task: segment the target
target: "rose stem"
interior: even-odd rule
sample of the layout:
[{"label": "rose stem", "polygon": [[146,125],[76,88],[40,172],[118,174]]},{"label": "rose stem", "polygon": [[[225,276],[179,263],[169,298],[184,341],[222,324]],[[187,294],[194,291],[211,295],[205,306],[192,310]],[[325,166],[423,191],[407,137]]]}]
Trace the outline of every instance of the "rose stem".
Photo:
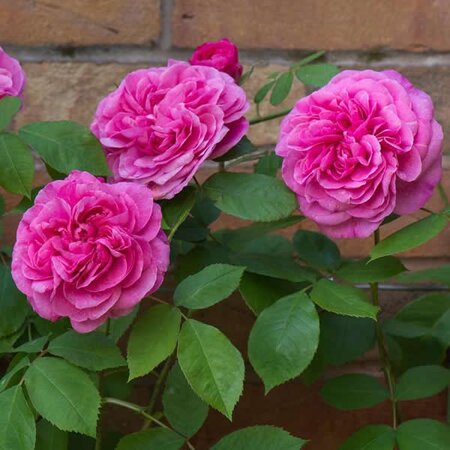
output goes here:
[{"label": "rose stem", "polygon": [[[104,403],[110,404],[122,407],[128,409],[137,413],[146,418],[149,422],[153,422],[165,429],[170,430],[174,432],[185,439],[187,438],[175,430],[173,430],[168,426],[150,414],[142,407],[133,403],[114,398],[109,397],[105,397],[103,400]],[[186,439],[186,444],[190,450],[195,450],[194,446]]]},{"label": "rose stem", "polygon": [[249,120],[250,125],[252,125],[263,122],[272,120],[287,115],[292,109],[293,108],[289,108],[275,113],[264,116],[254,118]]},{"label": "rose stem", "polygon": [[[399,423],[399,411],[395,396],[395,384],[392,367],[389,358],[382,329],[378,319],[375,324],[377,345],[381,364],[383,369],[385,379],[388,387],[390,399],[392,406],[392,410],[393,428],[396,429]],[[379,287],[377,282],[370,284],[373,304],[378,307],[380,307],[379,298]],[[380,239],[380,233],[378,228],[374,234],[374,241],[375,245],[379,243]]]}]

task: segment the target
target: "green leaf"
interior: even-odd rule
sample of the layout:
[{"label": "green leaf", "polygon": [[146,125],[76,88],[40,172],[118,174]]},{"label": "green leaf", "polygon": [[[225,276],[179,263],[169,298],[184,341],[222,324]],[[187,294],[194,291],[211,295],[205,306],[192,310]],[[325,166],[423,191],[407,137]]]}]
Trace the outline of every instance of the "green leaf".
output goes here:
[{"label": "green leaf", "polygon": [[199,272],[184,279],[177,287],[174,293],[174,303],[179,306],[183,306],[190,309],[200,309],[209,307],[229,297],[238,287],[245,267],[235,266],[224,264],[213,264],[203,269]]},{"label": "green leaf", "polygon": [[38,353],[42,351],[44,347],[48,340],[48,336],[44,336],[36,339],[32,341],[27,342],[14,349],[13,351],[19,353],[21,352],[26,353]]},{"label": "green leaf", "polygon": [[327,84],[335,75],[339,73],[339,68],[332,64],[323,63],[317,64],[302,66],[295,70],[295,74],[299,81],[307,85],[315,87],[321,87]]},{"label": "green leaf", "polygon": [[250,78],[254,71],[255,66],[251,66],[251,68],[242,75],[239,81],[239,85],[241,86],[246,82],[247,82],[249,78]]},{"label": "green leaf", "polygon": [[403,228],[384,239],[374,246],[370,253],[372,260],[385,256],[405,251],[419,246],[433,238],[446,228],[448,221],[443,215],[431,214],[425,218],[411,224]]},{"label": "green leaf", "polygon": [[138,303],[134,308],[128,315],[113,319],[110,321],[110,325],[109,336],[116,344],[119,340],[128,329],[131,325],[135,319],[138,313],[140,305]]},{"label": "green leaf", "polygon": [[349,374],[337,377],[326,382],[321,389],[321,396],[327,403],[340,410],[349,410],[373,407],[389,398],[389,392],[375,377],[363,374]]},{"label": "green leaf", "polygon": [[128,435],[122,438],[115,450],[180,450],[184,443],[184,439],[173,431],[162,428],[153,429],[142,431]]},{"label": "green leaf", "polygon": [[280,104],[286,99],[289,94],[292,87],[293,79],[293,75],[291,71],[283,73],[280,77],[278,77],[273,88],[270,99],[270,103],[275,106]]},{"label": "green leaf", "polygon": [[319,318],[314,305],[305,293],[299,292],[282,298],[261,312],[250,334],[248,350],[250,361],[255,370],[264,382],[266,393],[274,387],[300,375],[311,361],[317,348],[319,340]]},{"label": "green leaf", "polygon": [[30,310],[25,297],[16,287],[12,278],[10,268],[0,264],[0,337],[11,335],[21,327],[29,311]]},{"label": "green leaf", "polygon": [[360,429],[356,432],[341,445],[338,450],[393,450],[395,445],[395,431],[390,427],[386,425],[369,425]]},{"label": "green leaf", "polygon": [[296,63],[295,62],[294,66],[300,66],[308,64],[317,59],[323,56],[326,52],[322,50],[322,51],[315,52],[307,56]]},{"label": "green leaf", "polygon": [[214,161],[219,162],[224,162],[228,161],[244,156],[253,152],[257,150],[257,147],[249,140],[247,136],[243,136],[241,140],[231,149],[226,153],[219,157],[214,159]]},{"label": "green leaf", "polygon": [[296,199],[293,193],[279,180],[273,177],[259,174],[221,172],[215,174],[207,180],[203,186],[206,193],[215,203],[217,207],[225,213],[249,220],[266,222],[278,220],[287,217],[296,209],[297,205]]},{"label": "green leaf", "polygon": [[25,384],[33,405],[40,415],[63,431],[73,431],[95,437],[96,433],[96,427],[100,405],[100,397],[97,389],[89,376],[80,369],[60,359],[49,357],[36,359],[25,374]]},{"label": "green leaf", "polygon": [[261,222],[253,223],[244,227],[230,230],[230,229],[219,230],[218,232],[214,233],[214,237],[225,243],[228,247],[232,247],[236,251],[241,251],[242,247],[252,241],[274,231],[284,229],[295,225],[305,219],[301,216],[289,216],[289,217],[275,221],[269,222]]},{"label": "green leaf", "polygon": [[181,368],[188,382],[196,394],[211,406],[219,411],[231,420],[233,410],[243,390],[244,370],[244,362],[240,353],[222,332],[213,327],[194,320],[190,319],[184,323],[179,337],[178,354],[178,360]]},{"label": "green leaf", "polygon": [[320,338],[320,345],[327,362],[336,366],[342,365],[361,356],[366,352],[373,348],[375,341],[375,324],[373,320],[364,318],[358,318],[333,314],[326,312],[321,313]]},{"label": "green leaf", "polygon": [[[9,368],[5,375],[0,379],[0,392],[4,391],[5,389],[9,387],[9,384],[13,382],[16,375],[22,372],[23,369],[27,368],[30,364],[30,359],[26,356],[21,358],[13,365],[15,358],[11,363]],[[16,355],[17,358],[20,355]]]},{"label": "green leaf", "polygon": [[409,283],[422,282],[424,281],[429,282],[433,282],[445,284],[450,286],[450,264],[447,264],[432,268],[413,272],[408,272],[401,274],[397,277],[397,281],[401,283]]},{"label": "green leaf", "polygon": [[10,133],[0,132],[0,185],[10,192],[23,195],[30,197],[34,172],[34,162],[31,153],[27,147],[18,136]]},{"label": "green leaf", "polygon": [[69,331],[50,342],[48,350],[51,354],[62,357],[75,365],[94,371],[99,371],[110,368],[114,368],[126,365],[125,361],[121,354],[119,349],[110,338],[99,332],[94,332],[87,334],[80,334],[73,331]]},{"label": "green leaf", "polygon": [[21,105],[21,101],[19,97],[7,96],[0,99],[0,130],[4,130],[10,126],[12,122],[15,115],[19,112]]},{"label": "green leaf", "polygon": [[213,446],[211,450],[301,450],[307,441],[293,436],[283,429],[267,425],[260,425],[246,428],[236,431],[226,436]]},{"label": "green leaf", "polygon": [[14,386],[0,394],[0,450],[34,450],[35,446],[36,431],[34,417],[27,403],[21,386]]},{"label": "green leaf", "polygon": [[169,239],[170,240],[180,226],[188,216],[195,203],[196,189],[190,186],[186,186],[182,191],[169,201],[167,200],[161,202],[163,220],[170,230]]},{"label": "green leaf", "polygon": [[258,162],[255,165],[255,173],[271,176],[275,177],[282,165],[282,158],[278,156],[273,152],[272,152],[260,158]]},{"label": "green leaf", "polygon": [[242,278],[239,289],[244,300],[248,307],[257,315],[258,315],[265,309],[271,305],[277,300],[295,291],[295,287],[292,283],[282,280],[245,272]]},{"label": "green leaf", "polygon": [[450,370],[440,366],[428,365],[430,366],[422,366],[411,368],[402,375],[398,381],[396,387],[396,399],[400,401],[407,400],[413,400],[432,396],[437,394],[446,388],[450,383]]},{"label": "green leaf", "polygon": [[397,430],[397,442],[399,446],[399,450],[448,450],[450,441],[450,426],[434,420],[428,419],[416,419],[401,423]]},{"label": "green leaf", "polygon": [[133,327],[130,336],[128,343],[127,358],[130,371],[130,380],[145,375],[150,372],[169,356],[175,349],[178,337],[181,319],[181,314],[179,310],[169,305],[161,304],[153,307],[142,313]]},{"label": "green leaf", "polygon": [[270,82],[262,86],[256,93],[254,98],[254,102],[257,104],[261,103],[275,84],[275,80]]},{"label": "green leaf", "polygon": [[339,267],[341,263],[340,251],[336,244],[323,234],[305,230],[299,230],[294,236],[293,241],[295,249],[302,260],[314,267],[329,271],[333,271]]},{"label": "green leaf", "polygon": [[37,433],[36,446],[35,450],[67,450],[68,446],[68,434],[65,432],[60,430],[47,421],[42,419],[37,425]]},{"label": "green leaf", "polygon": [[55,122],[37,122],[29,124],[21,128],[19,133],[23,140],[35,150],[50,167],[62,173],[67,174],[73,170],[83,170],[99,176],[108,176],[110,173],[101,144],[89,130],[88,128],[74,122],[68,121],[59,121]]},{"label": "green leaf", "polygon": [[321,279],[314,287],[311,293],[312,300],[318,305],[327,311],[338,314],[356,317],[367,317],[376,320],[378,308],[370,303],[362,290],[351,286],[339,284],[330,281],[326,279]]},{"label": "green leaf", "polygon": [[382,281],[393,277],[406,270],[406,269],[399,259],[392,256],[386,256],[370,262],[366,259],[356,261],[346,262],[340,267],[336,274],[341,279],[355,283],[370,283]]},{"label": "green leaf", "polygon": [[237,264],[246,266],[246,271],[257,274],[286,280],[293,282],[300,282],[307,281],[312,282],[316,280],[316,274],[307,268],[301,267],[291,258],[275,256],[268,254],[262,254],[254,253],[252,254],[239,254],[233,255],[233,261]]},{"label": "green leaf", "polygon": [[164,414],[167,419],[174,429],[185,436],[190,437],[197,433],[207,418],[209,406],[193,392],[177,362],[172,368],[167,378],[165,389],[163,393],[162,399]]}]

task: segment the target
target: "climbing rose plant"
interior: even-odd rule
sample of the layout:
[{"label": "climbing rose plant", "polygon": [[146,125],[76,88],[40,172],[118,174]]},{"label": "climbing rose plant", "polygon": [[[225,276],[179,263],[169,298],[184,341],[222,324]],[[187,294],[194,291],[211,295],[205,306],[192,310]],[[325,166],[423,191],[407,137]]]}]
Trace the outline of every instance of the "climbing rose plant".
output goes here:
[{"label": "climbing rose plant", "polygon": [[[0,450],[114,449],[119,450],[195,449],[196,436],[212,407],[230,420],[244,389],[245,373],[254,370],[264,384],[266,393],[295,378],[308,385],[320,379],[328,367],[342,366],[376,347],[385,381],[364,373],[347,373],[322,383],[323,400],[339,410],[356,410],[390,402],[391,422],[364,426],[340,445],[339,450],[377,449],[382,450],[449,449],[450,427],[430,418],[406,420],[401,410],[411,400],[433,396],[448,388],[450,375],[444,361],[450,342],[449,265],[415,272],[407,270],[396,254],[420,246],[447,228],[450,212],[447,196],[440,186],[443,208],[432,211],[424,206],[440,181],[442,169],[442,129],[434,117],[432,99],[396,71],[342,71],[323,61],[323,52],[312,54],[283,71],[271,74],[252,99],[257,113],[249,119],[245,82],[252,76],[253,68],[243,74],[236,46],[228,39],[202,44],[187,62],[171,61],[164,67],[146,68],[130,73],[97,106],[90,128],[68,121],[30,123],[13,132],[12,120],[21,108],[25,76],[19,62],[0,49],[0,186],[23,199],[7,212],[0,196],[0,217],[15,216],[20,220],[14,247],[0,247],[0,351],[1,355],[0,404]],[[300,437],[268,424],[234,430],[214,443],[212,450],[293,450],[315,445],[307,434]],[[220,329],[204,322],[198,312],[225,301],[235,293],[255,317],[248,341],[248,367],[240,352]],[[389,318],[382,320],[378,283],[388,281],[406,283],[433,281],[441,290],[420,296]],[[141,430],[125,436],[107,433],[102,425],[110,410],[112,404],[142,418]],[[248,127],[284,116],[276,148],[261,151],[246,137]],[[369,238],[375,240],[367,259],[345,260],[333,238]],[[259,113],[263,101],[275,106],[287,101],[295,78],[308,87],[310,93],[290,108],[264,116]],[[143,376],[153,378],[150,401],[130,402],[132,387]],[[43,162],[52,181],[33,188],[35,162],[32,153]],[[221,214],[245,220],[240,228],[219,228]],[[218,169],[202,183],[196,175],[206,161]],[[321,233],[299,225],[316,223]],[[286,228],[289,239],[275,232]],[[398,218],[410,214],[407,226]]]}]

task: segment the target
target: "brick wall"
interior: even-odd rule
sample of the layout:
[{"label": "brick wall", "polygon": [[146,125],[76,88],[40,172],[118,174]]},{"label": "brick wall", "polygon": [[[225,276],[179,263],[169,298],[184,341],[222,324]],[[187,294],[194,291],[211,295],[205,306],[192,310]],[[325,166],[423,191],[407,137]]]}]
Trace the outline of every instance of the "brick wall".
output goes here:
[{"label": "brick wall", "polygon": [[[17,120],[17,126],[30,121],[68,119],[88,124],[101,97],[114,88],[128,71],[142,66],[165,64],[168,58],[187,59],[194,47],[204,41],[226,36],[235,41],[241,49],[241,59],[247,66],[256,65],[255,74],[245,87],[252,96],[268,74],[292,63],[311,50],[327,49],[326,59],[344,68],[396,68],[433,96],[437,115],[444,127],[446,135],[450,137],[450,0],[140,0],[0,0],[0,44],[23,62],[28,78],[24,109]],[[390,412],[381,406],[373,413],[337,415],[322,404],[315,393],[306,394],[298,383],[285,386],[264,399],[261,385],[252,380],[246,388],[246,396],[237,411],[237,423],[231,425],[215,414],[199,437],[199,449],[207,448],[220,432],[258,422],[276,423],[305,436],[318,438],[310,449],[335,450],[339,440],[363,422],[383,420]],[[250,321],[248,313],[235,302],[208,316],[210,323],[218,322],[234,340],[241,341],[243,351]],[[448,231],[437,239],[405,255],[405,261],[410,267],[432,265],[449,259],[450,235]],[[259,145],[273,144],[277,139],[278,122],[257,125],[251,132],[252,139]],[[354,240],[339,243],[346,256],[359,256],[366,253],[370,242]],[[417,403],[412,415],[428,414],[431,408],[438,417],[444,414],[444,399],[440,404]],[[6,240],[12,242],[15,230],[14,218],[8,218]],[[305,90],[298,85],[284,105],[289,107]],[[446,156],[444,183],[450,193],[450,159]],[[369,359],[359,365],[360,370],[375,371],[379,368]],[[437,209],[443,205],[436,195],[428,207]],[[9,207],[18,201],[18,197],[8,196]],[[262,113],[272,112],[274,108],[264,106]],[[397,294],[399,301],[409,295]],[[44,176],[42,172],[37,177],[41,183]],[[226,221],[232,227],[236,221]],[[448,137],[445,148],[450,149]]]}]

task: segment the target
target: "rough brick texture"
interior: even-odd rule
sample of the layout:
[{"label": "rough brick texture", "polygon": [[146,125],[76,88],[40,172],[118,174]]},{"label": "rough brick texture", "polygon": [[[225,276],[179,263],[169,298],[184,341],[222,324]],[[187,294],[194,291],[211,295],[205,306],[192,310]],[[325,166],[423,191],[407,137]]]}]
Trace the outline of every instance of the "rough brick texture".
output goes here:
[{"label": "rough brick texture", "polygon": [[160,32],[159,13],[160,7],[159,0],[13,0],[0,0],[0,43],[5,44],[74,46],[83,45],[116,44],[149,44],[158,38]]},{"label": "rough brick texture", "polygon": [[202,0],[176,0],[172,23],[174,44],[180,47],[190,47],[208,39],[228,36],[236,41],[240,46],[248,48],[323,49],[362,49],[382,47],[417,51],[426,49],[445,50],[450,49],[450,10],[448,0],[334,0],[277,0],[210,0],[206,2]]}]

